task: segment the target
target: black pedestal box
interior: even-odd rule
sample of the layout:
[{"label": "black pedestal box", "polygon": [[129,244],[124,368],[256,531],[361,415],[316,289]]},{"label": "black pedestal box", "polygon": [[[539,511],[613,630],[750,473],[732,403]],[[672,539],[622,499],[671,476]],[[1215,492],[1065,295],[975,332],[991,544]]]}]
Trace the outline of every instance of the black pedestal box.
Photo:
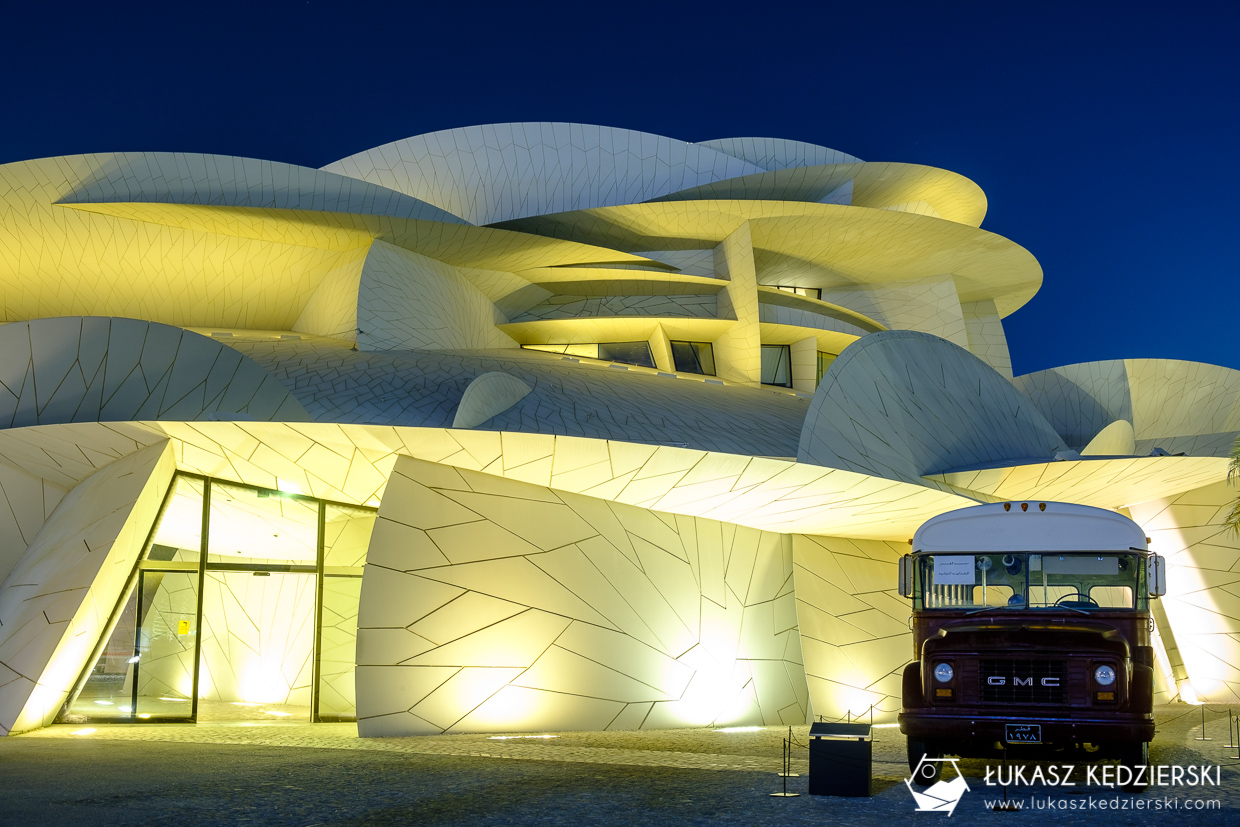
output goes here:
[{"label": "black pedestal box", "polygon": [[871,726],[867,724],[813,723],[810,730],[808,790],[809,794],[851,797],[871,797],[872,761],[872,743]]}]

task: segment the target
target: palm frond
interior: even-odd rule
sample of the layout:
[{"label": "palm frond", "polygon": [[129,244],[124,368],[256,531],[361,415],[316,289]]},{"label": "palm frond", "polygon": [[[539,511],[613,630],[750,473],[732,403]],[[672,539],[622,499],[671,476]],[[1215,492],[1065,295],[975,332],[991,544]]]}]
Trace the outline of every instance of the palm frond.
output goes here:
[{"label": "palm frond", "polygon": [[1225,519],[1223,525],[1233,533],[1240,534],[1240,498],[1233,504],[1232,509]]},{"label": "palm frond", "polygon": [[[1228,471],[1228,481],[1233,483],[1240,474],[1240,438],[1236,439],[1230,451]],[[1233,533],[1240,534],[1240,495],[1232,504],[1231,510],[1224,521],[1224,526]]]}]

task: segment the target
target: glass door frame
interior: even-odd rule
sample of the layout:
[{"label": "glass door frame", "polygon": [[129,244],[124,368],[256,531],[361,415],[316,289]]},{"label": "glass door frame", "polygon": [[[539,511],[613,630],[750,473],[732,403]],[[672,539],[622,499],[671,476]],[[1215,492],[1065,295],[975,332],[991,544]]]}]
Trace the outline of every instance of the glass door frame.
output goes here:
[{"label": "glass door frame", "polygon": [[[183,574],[196,573],[194,567],[183,564],[178,566],[171,561],[161,561],[163,565],[146,568],[139,567],[135,573],[137,580],[135,587],[135,634],[133,650],[133,670],[129,718],[129,722],[154,723],[176,723],[193,722],[196,718],[197,692],[191,689],[191,712],[189,716],[143,713],[139,708],[139,679],[141,668],[142,641],[144,632],[144,591],[145,581],[148,574]],[[194,628],[194,661],[196,669],[199,653],[197,627]],[[199,591],[195,598],[197,604],[195,614],[196,618],[200,615],[202,603]],[[154,610],[153,604],[147,608],[148,613]],[[200,579],[197,588],[201,589]]]},{"label": "glass door frame", "polygon": [[[202,651],[202,626],[207,571],[285,572],[315,575],[315,599],[313,609],[312,671],[310,693],[311,723],[355,721],[357,716],[319,715],[324,587],[326,577],[360,579],[362,575],[351,570],[328,572],[325,563],[326,511],[331,506],[377,513],[377,508],[335,501],[181,471],[176,471],[173,476],[134,568],[92,654],[62,708],[57,720],[64,720],[85,685],[97,661],[110,639],[130,597],[136,597],[134,656],[140,655],[142,628],[142,585],[146,573],[197,572],[197,587],[194,635],[194,654],[190,712],[188,716],[151,715],[140,719],[136,701],[140,663],[135,660],[132,692],[135,698],[127,718],[108,718],[113,723],[193,723],[197,721]],[[315,506],[317,512],[316,529],[316,559],[314,564],[228,563],[208,563],[211,497],[211,489],[214,482],[296,500]],[[199,555],[196,563],[179,563],[147,559],[180,478],[197,480],[203,483]]]}]

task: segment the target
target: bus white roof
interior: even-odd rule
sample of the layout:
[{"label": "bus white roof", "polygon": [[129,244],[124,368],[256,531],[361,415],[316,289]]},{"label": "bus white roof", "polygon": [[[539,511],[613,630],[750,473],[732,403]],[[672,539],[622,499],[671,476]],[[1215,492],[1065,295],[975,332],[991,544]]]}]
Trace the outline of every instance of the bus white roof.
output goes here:
[{"label": "bus white roof", "polygon": [[970,552],[1046,551],[1111,551],[1147,548],[1144,530],[1129,518],[1105,509],[1074,504],[1037,501],[1014,501],[974,506],[942,514],[927,521],[915,533],[912,545],[913,552],[959,551]]}]

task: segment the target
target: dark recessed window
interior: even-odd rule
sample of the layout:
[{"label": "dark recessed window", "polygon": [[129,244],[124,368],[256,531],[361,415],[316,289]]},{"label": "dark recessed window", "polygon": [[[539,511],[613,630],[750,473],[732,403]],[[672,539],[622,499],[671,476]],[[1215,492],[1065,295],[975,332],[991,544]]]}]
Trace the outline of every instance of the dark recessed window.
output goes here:
[{"label": "dark recessed window", "polygon": [[790,362],[790,345],[761,345],[761,384],[792,387],[792,382]]},{"label": "dark recessed window", "polygon": [[716,375],[711,342],[670,341],[674,369],[679,372],[709,375]]},{"label": "dark recessed window", "polygon": [[598,345],[593,343],[587,344],[548,344],[522,345],[523,349],[535,350],[552,353],[565,354],[569,356],[594,359],[598,357]]},{"label": "dark recessed window", "polygon": [[811,288],[776,285],[772,285],[775,289],[818,300],[821,300],[821,288]]},{"label": "dark recessed window", "polygon": [[655,364],[648,342],[644,341],[637,342],[622,342],[598,343],[598,359],[654,368]]},{"label": "dark recessed window", "polygon": [[564,354],[571,357],[597,359],[655,368],[652,354],[648,342],[636,342],[595,343],[581,344],[552,344],[522,345],[523,349],[535,350],[552,353]]}]

